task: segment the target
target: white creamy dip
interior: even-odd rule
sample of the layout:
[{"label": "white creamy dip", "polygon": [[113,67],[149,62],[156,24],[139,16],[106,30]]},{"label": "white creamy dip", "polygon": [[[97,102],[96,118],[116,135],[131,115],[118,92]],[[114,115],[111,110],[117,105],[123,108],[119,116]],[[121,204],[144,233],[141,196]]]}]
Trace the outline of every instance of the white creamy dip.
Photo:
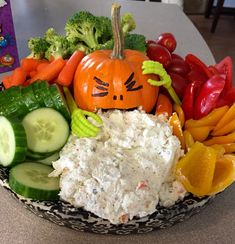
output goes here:
[{"label": "white creamy dip", "polygon": [[159,117],[145,113],[139,110],[123,112],[119,110],[114,110],[99,114],[103,121],[103,125],[100,134],[95,138],[85,138],[79,139],[75,136],[71,135],[67,143],[60,153],[60,159],[53,163],[54,170],[53,175],[61,175],[60,182],[60,197],[76,207],[81,207],[115,224],[126,222],[136,216],[142,217],[150,214],[156,211],[156,207],[160,201],[161,205],[166,206],[172,205],[179,199],[184,197],[185,191],[181,184],[175,181],[171,174],[175,163],[182,154],[179,141],[176,137],[172,135],[172,129],[166,121],[164,117]]}]

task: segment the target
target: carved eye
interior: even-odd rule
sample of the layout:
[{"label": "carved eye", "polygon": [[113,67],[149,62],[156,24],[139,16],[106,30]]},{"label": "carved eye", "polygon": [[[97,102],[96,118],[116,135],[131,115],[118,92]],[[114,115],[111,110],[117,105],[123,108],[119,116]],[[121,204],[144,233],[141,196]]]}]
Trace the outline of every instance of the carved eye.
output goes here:
[{"label": "carved eye", "polygon": [[108,83],[103,81],[96,77],[94,77],[95,82],[96,80],[97,85],[95,87],[102,92],[94,93],[91,95],[94,97],[103,97],[108,95],[108,89],[109,85]]},{"label": "carved eye", "polygon": [[133,80],[134,76],[134,72],[133,71],[127,80],[124,84],[126,87],[127,91],[136,91],[142,89],[143,89],[143,85],[140,85],[136,87],[134,87],[136,83],[136,82],[137,81]]}]

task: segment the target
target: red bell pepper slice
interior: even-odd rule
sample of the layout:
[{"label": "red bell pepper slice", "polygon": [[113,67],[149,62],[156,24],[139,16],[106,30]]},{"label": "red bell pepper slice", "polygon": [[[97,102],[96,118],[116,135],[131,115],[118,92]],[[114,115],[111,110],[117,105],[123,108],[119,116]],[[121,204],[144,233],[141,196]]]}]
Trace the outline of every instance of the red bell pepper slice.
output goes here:
[{"label": "red bell pepper slice", "polygon": [[195,98],[197,95],[199,89],[201,85],[201,82],[197,80],[196,81],[189,83],[186,88],[185,91],[182,103],[182,108],[184,112],[185,116],[185,120],[187,120],[193,118],[193,114],[195,102]]},{"label": "red bell pepper slice", "polygon": [[200,89],[197,97],[195,102],[194,115],[194,119],[199,119],[207,115],[212,109],[216,107],[216,104],[219,98],[219,97],[223,90],[225,85],[225,80],[223,76],[217,75],[215,75],[212,77],[206,82],[202,85]]},{"label": "red bell pepper slice", "polygon": [[215,66],[219,73],[224,75],[226,76],[225,81],[225,86],[224,91],[225,93],[230,92],[228,91],[232,88],[233,78],[233,66],[231,57],[227,56],[221,61],[217,64]]},{"label": "red bell pepper slice", "polygon": [[205,78],[203,79],[206,80],[207,80],[213,76],[213,74],[209,69],[206,64],[202,62],[199,58],[192,54],[187,54],[185,58],[186,63],[190,66],[191,70],[198,74],[199,75]]}]

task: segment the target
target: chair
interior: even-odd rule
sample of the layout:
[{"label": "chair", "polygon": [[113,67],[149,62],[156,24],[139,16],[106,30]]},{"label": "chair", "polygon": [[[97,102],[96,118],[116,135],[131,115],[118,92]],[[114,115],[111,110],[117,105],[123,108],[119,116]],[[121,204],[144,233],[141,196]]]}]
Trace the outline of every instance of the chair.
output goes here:
[{"label": "chair", "polygon": [[235,8],[226,8],[223,6],[225,1],[226,0],[217,0],[217,3],[215,7],[213,7],[214,1],[215,0],[208,0],[207,9],[206,7],[205,16],[206,18],[209,18],[214,9],[214,19],[212,23],[211,30],[210,30],[213,34],[215,31],[216,27],[218,23],[219,18],[221,14],[232,15],[234,15],[235,17]]}]

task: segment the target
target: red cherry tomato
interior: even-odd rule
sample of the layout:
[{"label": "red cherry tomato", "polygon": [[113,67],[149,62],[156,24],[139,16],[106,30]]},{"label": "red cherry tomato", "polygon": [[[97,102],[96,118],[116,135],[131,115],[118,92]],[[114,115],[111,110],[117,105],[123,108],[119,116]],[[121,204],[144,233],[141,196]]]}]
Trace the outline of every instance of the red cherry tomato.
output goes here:
[{"label": "red cherry tomato", "polygon": [[156,41],[152,40],[148,40],[146,41],[147,45],[152,44],[156,44]]},{"label": "red cherry tomato", "polygon": [[173,34],[171,33],[162,33],[157,39],[157,43],[163,46],[168,49],[169,52],[171,53],[175,50],[177,43],[175,38]]},{"label": "red cherry tomato", "polygon": [[164,47],[158,44],[150,43],[152,44],[147,45],[147,56],[152,60],[160,62],[164,67],[166,67],[170,64],[171,60],[171,55],[168,50]]},{"label": "red cherry tomato", "polygon": [[184,60],[180,55],[173,53],[171,54],[172,60],[177,59],[184,61]]},{"label": "red cherry tomato", "polygon": [[183,77],[178,74],[174,73],[169,73],[170,76],[172,80],[172,86],[179,97],[181,100],[184,96],[185,90],[187,86],[187,81]]},{"label": "red cherry tomato", "polygon": [[169,64],[167,68],[167,72],[174,73],[178,74],[184,77],[189,71],[190,69],[189,65],[183,60],[177,59],[173,59],[170,64]]}]

